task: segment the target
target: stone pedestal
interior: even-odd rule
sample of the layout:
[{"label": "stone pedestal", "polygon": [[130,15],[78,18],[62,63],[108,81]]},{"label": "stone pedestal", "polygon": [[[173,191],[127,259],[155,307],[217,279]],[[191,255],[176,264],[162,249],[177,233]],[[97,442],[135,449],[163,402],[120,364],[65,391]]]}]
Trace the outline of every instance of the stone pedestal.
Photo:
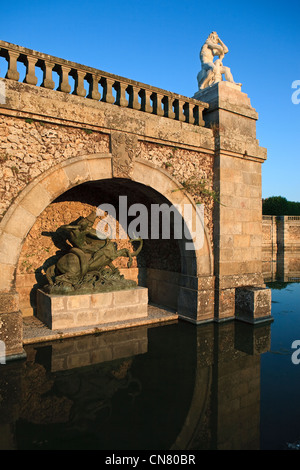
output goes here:
[{"label": "stone pedestal", "polygon": [[38,289],[37,298],[37,317],[53,330],[91,326],[100,326],[103,324],[127,321],[138,318],[144,318],[148,316],[148,288],[137,287],[133,289],[101,293],[78,295],[49,295]]},{"label": "stone pedestal", "polygon": [[270,320],[271,310],[271,290],[266,288],[252,287],[242,287],[236,289],[236,300],[235,309],[236,319],[238,319],[250,323],[256,323],[267,320]]}]

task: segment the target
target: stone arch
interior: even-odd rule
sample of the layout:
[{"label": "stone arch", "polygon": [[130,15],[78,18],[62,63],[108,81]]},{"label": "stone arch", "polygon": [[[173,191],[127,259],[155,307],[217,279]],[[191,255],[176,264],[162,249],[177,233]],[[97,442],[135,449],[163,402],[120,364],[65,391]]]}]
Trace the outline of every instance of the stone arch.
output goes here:
[{"label": "stone arch", "polygon": [[[16,265],[24,239],[40,214],[54,199],[69,189],[84,182],[112,178],[112,163],[110,154],[94,154],[73,158],[53,167],[38,177],[21,192],[7,211],[0,224],[1,234],[1,268],[2,272],[0,290],[9,291],[13,284],[14,269]],[[190,196],[181,191],[177,191],[180,187],[177,181],[162,169],[151,163],[136,159],[131,176],[132,181],[151,187],[160,193],[174,205],[192,204],[192,210],[196,211],[195,203]],[[204,242],[201,250],[195,250],[196,254],[197,265],[195,275],[212,276],[212,251],[206,230],[203,225],[204,235]]]},{"label": "stone arch", "polygon": [[[83,183],[113,178],[112,167],[112,158],[110,154],[94,154],[73,158],[53,167],[38,177],[23,190],[15,200],[6,213],[0,225],[1,229],[1,267],[0,291],[4,292],[15,291],[15,283],[16,269],[23,244],[30,230],[41,213],[53,201],[68,190]],[[199,282],[199,276],[202,280],[212,279],[212,269],[213,264],[211,247],[204,223],[202,223],[203,237],[202,247],[183,251],[182,279],[180,283],[179,290],[178,310],[182,309],[182,316],[193,321],[197,321],[201,307],[198,291],[202,289],[210,289],[210,296],[212,287],[200,287]],[[129,178],[135,182],[153,189],[162,195],[172,204],[182,208],[185,204],[189,204],[193,213],[197,214],[196,205],[190,196],[180,189],[180,184],[165,171],[153,164],[136,158]]]}]

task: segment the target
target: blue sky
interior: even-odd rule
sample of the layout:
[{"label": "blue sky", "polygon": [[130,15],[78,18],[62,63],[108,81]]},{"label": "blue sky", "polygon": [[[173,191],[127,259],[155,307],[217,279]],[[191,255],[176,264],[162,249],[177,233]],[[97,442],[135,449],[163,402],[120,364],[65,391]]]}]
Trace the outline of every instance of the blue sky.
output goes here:
[{"label": "blue sky", "polygon": [[230,50],[223,63],[230,67],[235,80],[243,84],[242,89],[249,96],[252,106],[258,111],[257,135],[260,145],[268,149],[268,160],[263,165],[263,197],[282,195],[291,201],[300,201],[300,104],[292,104],[292,83],[300,78],[300,0],[275,1],[228,1],[224,2],[191,0],[113,0],[60,1],[54,0],[50,2],[15,0],[1,4],[0,39],[129,78],[187,96],[193,96],[197,89],[196,75],[200,69],[199,52],[201,46],[211,31],[216,31]]}]

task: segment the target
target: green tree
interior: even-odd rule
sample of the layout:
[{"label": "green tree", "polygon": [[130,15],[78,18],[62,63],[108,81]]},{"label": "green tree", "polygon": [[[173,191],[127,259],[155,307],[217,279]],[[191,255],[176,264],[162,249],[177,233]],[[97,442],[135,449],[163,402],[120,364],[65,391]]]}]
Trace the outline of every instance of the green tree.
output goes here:
[{"label": "green tree", "polygon": [[286,215],[288,210],[288,202],[286,198],[279,196],[273,196],[269,198],[268,198],[263,201],[263,214],[266,215]]},{"label": "green tree", "polygon": [[264,215],[300,215],[300,202],[295,202],[289,201],[285,198],[281,196],[273,196],[263,200],[262,209]]}]

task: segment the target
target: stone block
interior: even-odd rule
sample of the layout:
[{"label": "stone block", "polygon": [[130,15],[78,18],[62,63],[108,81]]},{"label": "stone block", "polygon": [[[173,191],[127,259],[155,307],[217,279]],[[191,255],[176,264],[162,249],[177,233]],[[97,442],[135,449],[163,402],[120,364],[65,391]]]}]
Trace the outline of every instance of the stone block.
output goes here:
[{"label": "stone block", "polygon": [[23,329],[22,316],[20,311],[15,312],[7,313],[0,313],[0,341],[2,341],[5,346],[5,351],[6,360],[9,360],[11,358],[24,357],[23,342]]},{"label": "stone block", "polygon": [[3,313],[9,313],[19,311],[19,297],[18,293],[0,293],[0,314]]},{"label": "stone block", "polygon": [[100,296],[96,294],[92,294],[91,296],[90,303],[91,301],[91,306],[93,309],[95,308],[112,307],[113,303],[113,297],[110,292],[106,292],[108,293],[102,293],[102,295]]},{"label": "stone block", "polygon": [[226,320],[234,318],[235,310],[235,288],[228,288],[226,289],[221,289],[216,291],[215,310],[215,321],[221,321]]},{"label": "stone block", "polygon": [[271,290],[263,287],[241,287],[236,289],[235,304],[235,310],[237,319],[251,323],[255,323],[261,321],[270,320],[271,316]]},{"label": "stone block", "polygon": [[38,216],[51,202],[51,196],[48,192],[43,186],[42,183],[38,183],[35,187],[33,187],[29,193],[25,196],[21,202],[21,206],[29,212],[35,216]]},{"label": "stone block", "polygon": [[193,323],[200,324],[208,321],[212,321],[214,317],[214,289],[203,290],[199,290],[191,289],[183,287],[179,287],[178,300],[178,314],[180,318],[187,320]]},{"label": "stone block", "polygon": [[139,300],[139,295],[138,290],[134,289],[130,290],[122,290],[114,292],[112,296],[113,300],[114,307],[118,307],[118,306],[122,307],[124,306],[138,304]]},{"label": "stone block", "polygon": [[60,296],[56,297],[56,296],[51,297],[52,306],[56,311],[56,306],[54,303],[58,302],[58,299],[63,301],[65,297],[66,299],[66,311],[76,311],[82,309],[83,309],[87,310],[90,306],[91,295],[86,294],[84,295],[80,295]]},{"label": "stone block", "polygon": [[9,265],[16,265],[18,260],[22,242],[22,239],[13,235],[3,232],[0,237],[0,251],[1,263]]},{"label": "stone block", "polygon": [[51,195],[53,199],[58,196],[69,188],[70,184],[69,178],[67,176],[64,170],[65,169],[57,169],[53,174],[49,175],[43,180],[41,184],[45,187],[46,191]]},{"label": "stone block", "polygon": [[73,163],[64,168],[64,170],[69,180],[71,185],[75,185],[81,183],[86,180],[88,175],[89,175],[89,169],[88,165],[86,161],[77,161]]},{"label": "stone block", "polygon": [[19,238],[25,237],[35,222],[36,217],[25,209],[20,206],[18,206],[15,210],[13,215],[6,224],[5,228],[5,232]]},{"label": "stone block", "polygon": [[206,320],[210,320],[212,319],[214,315],[214,311],[215,299],[214,290],[200,290],[202,291],[198,291],[198,309],[199,313],[198,320],[202,321]]},{"label": "stone block", "polygon": [[67,312],[61,313],[57,312],[53,314],[51,309],[47,316],[47,322],[44,322],[53,330],[59,330],[76,327],[77,325],[76,318],[75,314]]},{"label": "stone block", "polygon": [[1,262],[0,267],[0,290],[3,291],[9,291],[12,287],[14,280],[15,266],[11,264],[2,264]]},{"label": "stone block", "polygon": [[112,165],[111,158],[103,157],[98,156],[100,157],[98,158],[87,160],[87,163],[92,180],[97,180],[104,179],[110,177],[112,177]]},{"label": "stone block", "polygon": [[119,291],[79,295],[61,296],[47,294],[40,290],[37,293],[37,316],[42,321],[52,330],[93,326],[98,327],[102,324],[116,322],[129,321],[138,318],[146,318],[148,315],[148,288],[136,287],[138,288]]}]

